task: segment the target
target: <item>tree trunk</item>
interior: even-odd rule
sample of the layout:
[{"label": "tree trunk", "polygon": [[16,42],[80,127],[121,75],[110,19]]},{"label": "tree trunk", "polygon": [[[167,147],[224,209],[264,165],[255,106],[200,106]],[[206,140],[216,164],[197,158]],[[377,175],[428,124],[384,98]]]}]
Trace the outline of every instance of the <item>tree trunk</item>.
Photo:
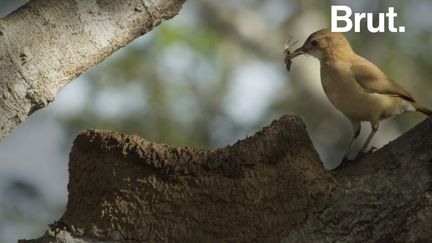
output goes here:
[{"label": "tree trunk", "polygon": [[33,0],[1,20],[0,23],[0,139],[5,137],[31,113],[45,106],[54,99],[58,92],[73,79],[92,66],[98,63],[118,49],[151,29],[162,21],[171,18],[177,14],[184,0],[131,0],[127,1],[97,0]]},{"label": "tree trunk", "polygon": [[301,120],[297,117],[285,116],[253,136],[227,147],[215,150],[173,147],[147,142],[139,137],[98,130],[90,130],[76,137],[71,153],[69,165],[70,181],[68,186],[69,198],[66,211],[60,220],[52,225],[45,235],[37,240],[20,242],[72,242],[79,239],[83,242],[309,242],[362,242],[367,241],[390,242],[408,242],[426,241],[432,239],[432,151],[432,117],[426,120],[407,133],[371,155],[331,172],[324,169]]}]

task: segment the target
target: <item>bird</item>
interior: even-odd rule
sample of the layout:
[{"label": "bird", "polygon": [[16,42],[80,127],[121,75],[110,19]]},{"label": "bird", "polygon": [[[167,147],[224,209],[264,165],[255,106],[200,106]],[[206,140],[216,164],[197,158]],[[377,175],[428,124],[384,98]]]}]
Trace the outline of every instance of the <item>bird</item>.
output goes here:
[{"label": "bird", "polygon": [[312,56],[316,58],[320,61],[320,70],[321,82],[323,89],[331,104],[345,115],[352,124],[353,132],[353,136],[345,152],[341,163],[348,161],[351,149],[359,135],[361,130],[361,122],[369,122],[372,129],[369,135],[357,155],[353,160],[363,157],[368,146],[378,129],[380,121],[400,114],[405,112],[416,111],[421,112],[428,116],[432,116],[432,110],[416,101],[410,93],[402,86],[391,79],[373,63],[365,58],[355,53],[349,42],[341,32],[332,32],[328,29],[321,29],[311,34],[306,40],[302,46],[291,53],[289,51],[289,61],[294,58],[303,54]]}]

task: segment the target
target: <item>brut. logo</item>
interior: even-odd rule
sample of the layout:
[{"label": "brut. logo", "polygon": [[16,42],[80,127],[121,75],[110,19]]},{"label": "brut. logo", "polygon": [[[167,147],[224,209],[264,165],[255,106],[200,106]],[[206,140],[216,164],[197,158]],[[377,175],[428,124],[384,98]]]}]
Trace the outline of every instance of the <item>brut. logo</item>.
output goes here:
[{"label": "brut. logo", "polygon": [[[354,13],[354,24],[351,18],[353,13],[349,6],[341,5],[332,5],[331,8],[331,32],[347,32],[351,30],[354,25],[354,32],[360,32],[361,23],[364,19],[366,22],[368,31],[373,33],[382,32],[386,32],[386,26],[388,27],[388,31],[393,32],[405,32],[405,26],[395,27],[395,18],[399,15],[395,12],[393,7],[389,7],[387,13],[378,13],[378,18],[374,18],[374,13]],[[345,24],[341,28],[339,25],[339,23]],[[342,14],[338,13],[342,12]],[[378,23],[374,22],[378,21]]]}]

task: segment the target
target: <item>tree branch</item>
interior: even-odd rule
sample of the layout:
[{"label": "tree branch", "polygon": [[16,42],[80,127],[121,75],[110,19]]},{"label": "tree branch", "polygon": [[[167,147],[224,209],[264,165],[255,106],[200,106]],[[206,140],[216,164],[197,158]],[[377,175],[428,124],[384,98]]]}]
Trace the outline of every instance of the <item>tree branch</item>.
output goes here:
[{"label": "tree branch", "polygon": [[289,228],[305,220],[308,216],[327,205],[330,195],[336,184],[331,175],[325,171],[300,119],[286,116],[255,135],[233,145],[214,150],[187,148],[177,148],[148,142],[136,136],[130,136],[106,131],[90,130],[77,137],[70,155],[70,167],[69,200],[66,211],[59,221],[61,226],[67,226],[65,231],[58,227],[50,230],[51,234],[71,234],[77,238],[88,237],[106,241],[115,239],[154,242],[168,241],[185,242],[231,241],[236,242],[258,239],[275,241],[288,232]]},{"label": "tree branch", "polygon": [[120,1],[73,0],[33,0],[6,17],[0,20],[0,60],[0,96],[0,139],[5,137],[31,113],[45,106],[54,99],[58,92],[73,79],[92,66],[100,62],[115,51],[141,35],[147,32],[164,20],[171,18],[177,14],[185,0],[142,0]]},{"label": "tree branch", "polygon": [[145,141],[139,137],[98,130],[90,130],[78,136],[71,151],[69,164],[70,180],[68,187],[69,197],[66,211],[62,217],[38,242],[47,242],[54,239],[60,242],[67,242],[66,238],[104,241],[173,242],[253,242],[280,242],[282,238],[286,242],[385,241],[419,241],[431,239],[432,207],[432,118],[426,120],[404,135],[373,154],[333,172],[325,171],[301,120],[292,116],[284,116],[253,136],[227,147],[214,150],[187,148],[177,148]]}]

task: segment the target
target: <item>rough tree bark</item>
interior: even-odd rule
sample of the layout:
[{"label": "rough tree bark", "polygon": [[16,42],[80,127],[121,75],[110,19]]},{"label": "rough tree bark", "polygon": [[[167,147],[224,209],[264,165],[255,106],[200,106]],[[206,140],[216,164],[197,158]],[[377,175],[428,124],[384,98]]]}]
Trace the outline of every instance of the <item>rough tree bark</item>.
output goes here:
[{"label": "rough tree bark", "polygon": [[333,242],[423,242],[432,239],[432,149],[432,117],[426,120],[393,142],[363,159],[332,172],[324,169],[301,120],[292,116],[285,116],[253,136],[227,147],[214,150],[205,149],[179,148],[148,142],[139,137],[98,130],[90,130],[78,136],[74,142],[69,161],[70,182],[68,186],[69,199],[65,213],[44,236],[36,240],[23,242],[97,242]]},{"label": "rough tree bark", "polygon": [[114,0],[33,0],[1,20],[0,23],[0,139],[5,137],[31,113],[45,106],[54,99],[58,92],[73,79],[92,66],[100,62],[116,50],[143,34],[149,31],[164,20],[171,18],[177,14],[185,0],[130,0],[126,1]]}]

